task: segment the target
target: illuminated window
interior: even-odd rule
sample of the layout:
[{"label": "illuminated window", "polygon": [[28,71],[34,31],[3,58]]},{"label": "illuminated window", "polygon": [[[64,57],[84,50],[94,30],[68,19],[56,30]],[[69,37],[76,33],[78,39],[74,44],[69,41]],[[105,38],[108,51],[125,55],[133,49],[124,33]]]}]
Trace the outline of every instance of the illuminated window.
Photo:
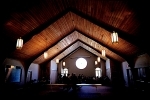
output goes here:
[{"label": "illuminated window", "polygon": [[66,68],[64,68],[64,75],[66,75],[67,77],[68,73],[68,69]]},{"label": "illuminated window", "polygon": [[87,66],[87,62],[86,59],[82,58],[78,58],[76,61],[76,67],[79,69],[83,69]]},{"label": "illuminated window", "polygon": [[101,77],[101,68],[96,68],[95,71],[96,77]]}]

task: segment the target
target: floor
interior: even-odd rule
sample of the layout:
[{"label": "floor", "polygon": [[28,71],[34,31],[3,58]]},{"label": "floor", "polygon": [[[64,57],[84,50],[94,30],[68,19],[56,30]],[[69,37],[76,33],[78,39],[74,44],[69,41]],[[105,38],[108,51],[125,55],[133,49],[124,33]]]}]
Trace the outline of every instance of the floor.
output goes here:
[{"label": "floor", "polygon": [[115,88],[110,86],[106,86],[98,85],[99,86],[89,85],[77,86],[76,90],[74,90],[71,88],[67,89],[67,88],[61,85],[55,85],[48,84],[40,86],[38,85],[34,85],[30,87],[22,88],[15,90],[10,89],[9,91],[5,91],[5,97],[6,99],[11,97],[12,98],[20,100],[20,98],[27,99],[33,98],[34,99],[40,99],[40,98],[44,100],[45,99],[49,98],[62,99],[70,99],[81,100],[86,99],[90,100],[105,99],[121,99],[142,98],[147,99],[148,94],[144,91],[139,91],[134,89],[120,88]]}]

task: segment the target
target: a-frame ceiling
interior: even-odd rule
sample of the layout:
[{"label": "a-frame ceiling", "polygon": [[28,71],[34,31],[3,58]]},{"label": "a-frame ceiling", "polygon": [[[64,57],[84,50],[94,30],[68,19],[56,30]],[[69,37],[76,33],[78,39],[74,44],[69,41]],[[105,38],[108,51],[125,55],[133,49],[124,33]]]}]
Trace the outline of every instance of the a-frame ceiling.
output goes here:
[{"label": "a-frame ceiling", "polygon": [[[54,59],[56,62],[56,59],[61,59],[66,56],[70,53],[72,52],[80,46],[93,53],[94,55],[96,51],[94,50],[97,50],[97,56],[99,56],[104,59],[106,60],[106,57],[104,57],[100,55],[102,50],[106,50],[107,54],[108,56],[109,54],[109,57],[119,61],[122,62],[120,61],[124,61],[124,59],[115,53],[108,49],[98,43],[87,37],[76,31],[75,31],[73,32],[71,33],[73,34],[70,34],[60,41],[54,46],[47,50],[49,56],[48,58],[49,60],[49,57],[54,57],[56,54],[57,56],[59,52],[62,51],[59,57],[55,57],[55,59]],[[36,63],[40,63],[38,62],[42,63],[46,60],[44,58],[43,60],[44,54],[44,52],[42,55],[37,58],[37,59],[32,62]],[[66,42],[68,40],[71,39],[71,43],[70,41]],[[68,46],[70,47],[67,47]],[[52,52],[54,53],[51,53]]]},{"label": "a-frame ceiling", "polygon": [[[27,61],[39,64],[45,63],[46,62],[57,58],[61,59],[79,47],[82,47],[96,55],[101,56],[101,50],[104,49],[106,50],[106,58],[101,57],[104,59],[110,58],[120,62],[125,61],[123,60],[133,59],[137,56],[143,53],[149,53],[150,51],[145,44],[149,42],[148,34],[146,34],[148,17],[143,14],[146,14],[142,11],[148,11],[146,4],[146,2],[141,2],[136,3],[126,0],[90,0],[35,0],[31,1],[25,0],[20,1],[11,1],[7,0],[2,3],[4,5],[2,13],[2,26],[1,41],[3,53],[5,56],[23,61]],[[118,32],[119,38],[119,44],[112,44],[110,35],[114,31]],[[15,49],[16,41],[18,37],[22,37],[24,41],[24,45],[21,50]],[[46,51],[48,51],[48,59],[44,59],[43,54]],[[138,4],[140,3],[140,10]]]}]

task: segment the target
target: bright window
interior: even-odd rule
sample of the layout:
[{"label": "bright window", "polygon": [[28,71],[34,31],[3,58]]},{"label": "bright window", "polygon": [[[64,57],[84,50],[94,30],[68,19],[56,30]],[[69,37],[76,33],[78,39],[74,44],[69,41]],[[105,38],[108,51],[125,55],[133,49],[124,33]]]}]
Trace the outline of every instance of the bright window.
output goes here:
[{"label": "bright window", "polygon": [[96,77],[101,77],[101,68],[96,68],[95,71]]},{"label": "bright window", "polygon": [[68,69],[66,68],[64,68],[64,73],[67,77],[68,73]]},{"label": "bright window", "polygon": [[83,69],[87,66],[87,62],[86,59],[82,58],[78,58],[76,61],[76,67],[79,69]]}]

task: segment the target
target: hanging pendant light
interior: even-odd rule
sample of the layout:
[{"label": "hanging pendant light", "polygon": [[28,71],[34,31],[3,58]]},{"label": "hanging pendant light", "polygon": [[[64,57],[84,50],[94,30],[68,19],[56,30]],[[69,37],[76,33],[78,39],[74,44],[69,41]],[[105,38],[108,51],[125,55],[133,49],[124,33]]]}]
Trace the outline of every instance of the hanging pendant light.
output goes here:
[{"label": "hanging pendant light", "polygon": [[48,55],[48,53],[46,52],[44,52],[44,58],[47,59]]},{"label": "hanging pendant light", "polygon": [[[44,57],[46,60],[48,56],[48,52],[46,50],[44,53]],[[47,37],[46,39],[46,48],[47,46]]]},{"label": "hanging pendant light", "polygon": [[[20,36],[17,40],[16,47],[16,49],[22,49],[23,45],[23,40]],[[20,26],[19,28],[22,32],[22,26],[20,22],[19,26]],[[22,23],[22,18],[21,21]]]},{"label": "hanging pendant light", "polygon": [[56,59],[56,63],[59,63],[59,59]]},{"label": "hanging pendant light", "polygon": [[97,61],[100,62],[100,57],[97,57]]},{"label": "hanging pendant light", "polygon": [[17,39],[16,48],[17,49],[21,49],[23,46],[23,39],[21,37]]},{"label": "hanging pendant light", "polygon": [[99,62],[95,61],[95,65],[99,64],[97,63]]},{"label": "hanging pendant light", "polygon": [[102,56],[106,57],[104,56],[106,56],[105,51],[106,50],[102,50]]},{"label": "hanging pendant light", "polygon": [[63,62],[63,66],[65,66],[65,62]]},{"label": "hanging pendant light", "polygon": [[113,33],[111,35],[112,43],[118,43],[118,33],[113,31]]}]

